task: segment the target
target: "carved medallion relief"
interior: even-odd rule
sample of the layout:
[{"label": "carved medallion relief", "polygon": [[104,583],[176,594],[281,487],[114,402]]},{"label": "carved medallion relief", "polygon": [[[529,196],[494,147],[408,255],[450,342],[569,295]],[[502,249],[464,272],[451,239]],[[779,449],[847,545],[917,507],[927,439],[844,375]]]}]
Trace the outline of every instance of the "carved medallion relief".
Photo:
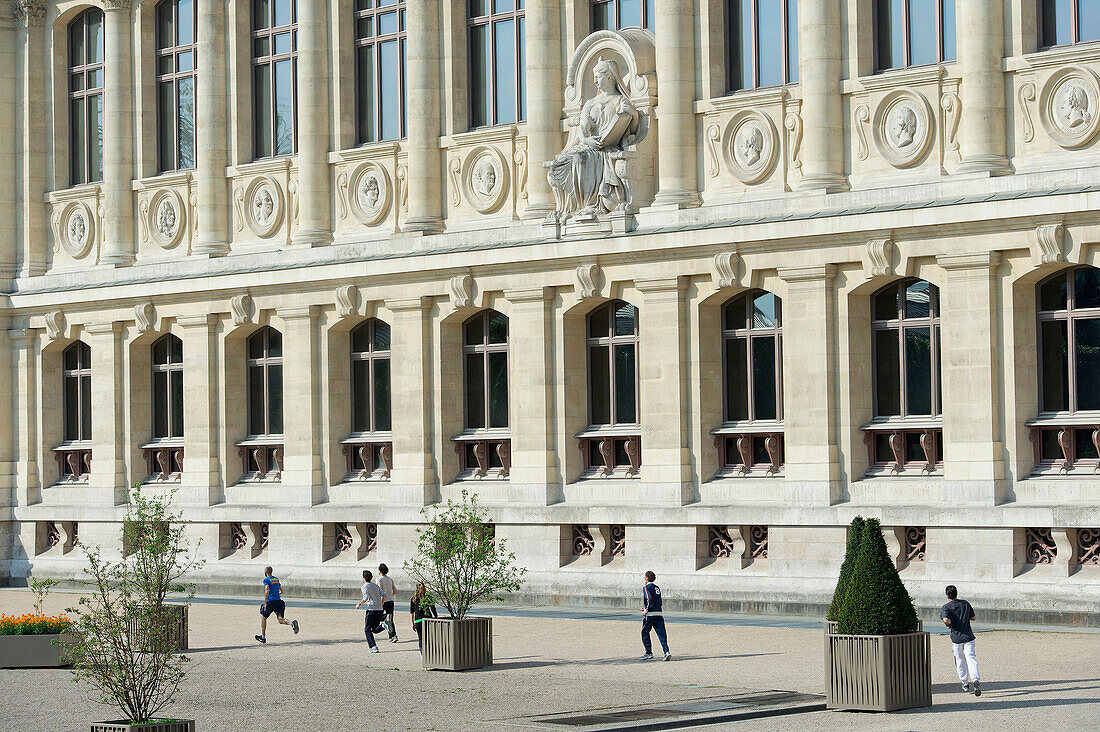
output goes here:
[{"label": "carved medallion relief", "polygon": [[179,244],[185,231],[187,212],[181,197],[175,190],[161,190],[154,194],[148,206],[142,208],[147,218],[145,223],[146,229],[157,244],[166,249],[170,249]]},{"label": "carved medallion relief", "polygon": [[376,163],[365,163],[354,171],[350,180],[348,194],[350,207],[355,218],[365,225],[375,225],[383,219],[390,209],[392,197],[392,188],[389,177],[385,169]]},{"label": "carved medallion relief", "polygon": [[474,149],[465,159],[462,175],[462,187],[465,198],[474,209],[481,213],[488,213],[496,210],[505,201],[505,194],[508,188],[508,166],[502,154],[495,148],[483,146]]},{"label": "carved medallion relief", "polygon": [[737,179],[746,184],[756,183],[770,174],[777,160],[778,135],[770,118],[756,110],[745,110],[735,115],[727,127],[723,146],[727,167]]},{"label": "carved medallion relief", "polygon": [[907,167],[918,163],[926,152],[933,136],[934,120],[930,106],[924,96],[909,90],[897,90],[885,96],[876,108],[873,126],[875,143],[882,157],[896,167]]},{"label": "carved medallion relief", "polygon": [[90,208],[86,203],[79,201],[69,203],[61,212],[60,215],[54,214],[55,251],[59,248],[75,260],[87,255],[95,238],[95,218]]},{"label": "carved medallion relief", "polygon": [[243,191],[239,188],[235,197],[239,216],[253,233],[262,238],[271,236],[283,221],[285,214],[284,194],[275,179],[267,177],[256,177]]},{"label": "carved medallion relief", "polygon": [[1084,67],[1068,67],[1057,72],[1048,79],[1041,93],[1039,103],[1040,119],[1049,136],[1059,145],[1066,148],[1076,148],[1088,143],[1095,135],[1100,121],[1097,114],[1100,101],[1100,84],[1095,73]]}]

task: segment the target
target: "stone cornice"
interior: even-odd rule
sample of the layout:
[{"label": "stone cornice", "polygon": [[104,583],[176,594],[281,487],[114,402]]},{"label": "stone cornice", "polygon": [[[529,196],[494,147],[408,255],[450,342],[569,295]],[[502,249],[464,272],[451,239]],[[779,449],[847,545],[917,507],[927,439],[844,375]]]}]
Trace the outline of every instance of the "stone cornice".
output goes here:
[{"label": "stone cornice", "polygon": [[789,283],[794,282],[819,281],[831,281],[836,275],[836,265],[832,264],[826,264],[800,267],[784,268],[778,269],[778,276],[783,280]]},{"label": "stone cornice", "polygon": [[432,297],[412,297],[386,300],[385,303],[386,308],[394,312],[425,311],[431,306]]},{"label": "stone cornice", "polygon": [[960,254],[944,254],[937,256],[936,261],[939,266],[948,271],[988,269],[989,270],[999,265],[1001,253],[997,251]]},{"label": "stone cornice", "polygon": [[111,11],[122,10],[127,11],[131,9],[133,4],[132,0],[102,0],[104,11]]},{"label": "stone cornice", "polygon": [[316,317],[318,308],[312,305],[302,305],[300,306],[290,306],[275,309],[275,315],[284,321],[311,318]]},{"label": "stone cornice", "polygon": [[668,277],[664,278],[657,278],[635,279],[634,282],[636,289],[643,293],[669,292],[682,290],[686,285],[683,277]]},{"label": "stone cornice", "polygon": [[218,318],[215,314],[207,313],[204,314],[175,316],[174,320],[176,324],[184,328],[199,327],[209,327],[215,324]]},{"label": "stone cornice", "polygon": [[122,332],[123,326],[123,321],[113,321],[104,323],[88,323],[83,326],[84,331],[91,335],[117,334]]},{"label": "stone cornice", "polygon": [[524,289],[505,290],[504,295],[507,300],[514,303],[523,302],[544,302],[552,298],[554,293],[554,287],[540,287]]}]

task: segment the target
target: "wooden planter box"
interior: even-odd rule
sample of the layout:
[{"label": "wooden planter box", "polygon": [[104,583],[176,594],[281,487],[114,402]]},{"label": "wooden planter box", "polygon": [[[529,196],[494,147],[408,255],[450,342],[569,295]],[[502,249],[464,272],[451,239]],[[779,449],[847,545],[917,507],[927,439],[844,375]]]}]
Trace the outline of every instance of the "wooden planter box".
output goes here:
[{"label": "wooden planter box", "polygon": [[[70,665],[65,646],[74,644],[77,640],[72,634],[59,634],[29,635],[10,635],[0,636],[0,668],[58,668]],[[59,641],[62,645],[54,643]]]},{"label": "wooden planter box", "polygon": [[459,620],[448,618],[432,619],[424,618],[423,659],[423,667],[427,669],[456,671],[486,667],[492,665],[492,618],[466,618]]},{"label": "wooden planter box", "polygon": [[889,711],[932,705],[930,634],[922,631],[893,635],[844,635],[833,632],[836,624],[825,622],[825,665],[827,677],[827,707],[833,709]]},{"label": "wooden planter box", "polygon": [[188,605],[164,605],[159,612],[141,616],[130,621],[130,630],[132,642],[138,650],[145,650],[147,645],[148,626],[153,623],[163,624],[165,636],[173,651],[186,651],[188,647]]},{"label": "wooden planter box", "polygon": [[177,720],[154,722],[137,725],[125,721],[99,722],[91,724],[90,732],[195,732],[196,726],[194,720]]}]

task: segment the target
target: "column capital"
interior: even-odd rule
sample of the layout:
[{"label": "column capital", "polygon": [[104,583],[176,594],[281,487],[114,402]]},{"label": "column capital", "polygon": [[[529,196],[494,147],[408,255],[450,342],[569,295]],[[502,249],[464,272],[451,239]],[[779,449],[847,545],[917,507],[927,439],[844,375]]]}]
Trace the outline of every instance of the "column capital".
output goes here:
[{"label": "column capital", "polygon": [[507,300],[513,303],[538,302],[544,302],[550,299],[554,296],[554,287],[537,287],[535,288],[505,290],[504,295]]},{"label": "column capital", "polygon": [[45,26],[47,9],[45,0],[12,0],[13,13],[16,24],[19,28],[40,27]]},{"label": "column capital", "polygon": [[432,305],[432,297],[422,296],[421,297],[401,298],[384,301],[386,308],[394,312],[426,311]]},{"label": "column capital", "polygon": [[999,265],[1001,253],[997,251],[986,252],[944,255],[937,256],[936,261],[940,267],[947,271],[974,270],[990,270]]},{"label": "column capital", "polygon": [[778,276],[783,280],[789,283],[815,281],[823,281],[830,282],[835,278],[837,267],[832,264],[827,264],[823,265],[814,265],[801,267],[781,268],[778,271]]},{"label": "column capital", "polygon": [[115,11],[122,10],[127,11],[131,10],[134,3],[130,0],[103,0],[103,7],[105,11]]}]

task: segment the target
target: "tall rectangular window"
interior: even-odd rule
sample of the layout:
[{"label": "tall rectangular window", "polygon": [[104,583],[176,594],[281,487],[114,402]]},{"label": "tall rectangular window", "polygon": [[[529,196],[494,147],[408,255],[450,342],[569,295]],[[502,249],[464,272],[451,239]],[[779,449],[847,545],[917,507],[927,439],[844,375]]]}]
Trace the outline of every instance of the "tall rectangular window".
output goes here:
[{"label": "tall rectangular window", "polygon": [[1100,3],[1095,0],[1040,0],[1039,22],[1040,44],[1043,48],[1100,40]]},{"label": "tall rectangular window", "polygon": [[524,0],[469,0],[469,81],[470,127],[477,127],[518,122],[526,119],[525,91],[524,16]]},{"label": "tall rectangular window", "polygon": [[956,29],[955,0],[875,0],[875,67],[878,71],[954,61],[956,57]]},{"label": "tall rectangular window", "polygon": [[68,82],[70,141],[70,184],[77,185],[102,181],[103,173],[102,155],[103,145],[103,85],[104,79],[103,12],[97,8],[89,8],[74,19],[68,26],[69,47]]},{"label": "tall rectangular window", "polygon": [[379,141],[399,139],[405,136],[406,82],[406,22],[405,0],[356,0],[355,13],[355,36],[358,143],[363,144]]},{"label": "tall rectangular window", "polygon": [[620,30],[625,28],[636,27],[653,30],[655,26],[654,0],[592,0],[591,13],[592,22],[591,27],[592,31],[603,30]]},{"label": "tall rectangular window", "polygon": [[195,43],[196,7],[194,0],[163,0],[156,7],[156,68],[157,90],[158,166],[161,172],[193,169],[195,164],[194,94],[195,89],[196,49]]},{"label": "tall rectangular window", "polygon": [[297,45],[296,0],[252,0],[252,45],[254,157],[259,158],[290,155],[296,151]]},{"label": "tall rectangular window", "polygon": [[797,0],[728,0],[728,48],[727,61],[730,91],[798,83],[798,37]]}]

